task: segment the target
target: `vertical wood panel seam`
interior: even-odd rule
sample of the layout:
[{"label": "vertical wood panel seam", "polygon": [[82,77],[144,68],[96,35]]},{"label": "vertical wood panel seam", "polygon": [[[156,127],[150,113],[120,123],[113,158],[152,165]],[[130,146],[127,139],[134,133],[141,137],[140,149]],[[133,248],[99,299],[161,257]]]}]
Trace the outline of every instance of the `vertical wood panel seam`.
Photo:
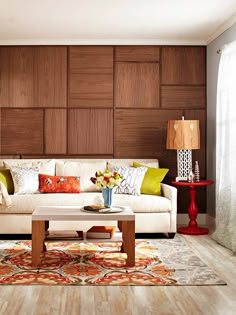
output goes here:
[{"label": "vertical wood panel seam", "polygon": [[70,87],[70,77],[69,73],[70,69],[70,46],[67,46],[67,95],[66,118],[66,150],[66,154],[70,153],[69,152],[69,107],[69,99],[70,95],[69,91]]},{"label": "vertical wood panel seam", "polygon": [[46,129],[45,131],[46,125],[46,109],[43,109],[43,154],[46,154]]},{"label": "vertical wood panel seam", "polygon": [[159,47],[159,105],[161,106],[159,106],[162,110],[162,87],[161,89],[162,85],[162,47]]},{"label": "vertical wood panel seam", "polygon": [[2,109],[0,106],[0,155],[2,152]]},{"label": "vertical wood panel seam", "polygon": [[113,157],[114,159],[115,149],[115,144],[114,146],[115,140],[115,48],[116,47],[112,46],[113,63],[113,74],[112,78],[113,82],[112,81],[113,89],[113,95],[112,99],[113,99],[112,107],[113,115],[112,113],[113,121],[113,135],[112,139],[113,137],[112,152]]}]

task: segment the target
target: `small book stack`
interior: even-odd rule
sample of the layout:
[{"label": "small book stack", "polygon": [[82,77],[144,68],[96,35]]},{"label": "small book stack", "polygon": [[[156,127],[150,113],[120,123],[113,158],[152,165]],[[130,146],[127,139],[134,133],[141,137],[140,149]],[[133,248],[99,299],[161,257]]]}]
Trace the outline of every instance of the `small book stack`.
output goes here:
[{"label": "small book stack", "polygon": [[116,226],[93,226],[88,230],[86,234],[86,238],[92,239],[90,238],[101,239],[111,239],[114,234],[116,231]]},{"label": "small book stack", "polygon": [[70,231],[65,231],[61,230],[63,231],[48,231],[45,238],[47,240],[83,240],[83,231],[74,231],[68,230]]},{"label": "small book stack", "polygon": [[91,212],[96,212],[100,213],[104,212],[108,212],[112,209],[111,208],[107,208],[103,206],[99,205],[90,205],[88,206],[84,206],[84,210]]}]

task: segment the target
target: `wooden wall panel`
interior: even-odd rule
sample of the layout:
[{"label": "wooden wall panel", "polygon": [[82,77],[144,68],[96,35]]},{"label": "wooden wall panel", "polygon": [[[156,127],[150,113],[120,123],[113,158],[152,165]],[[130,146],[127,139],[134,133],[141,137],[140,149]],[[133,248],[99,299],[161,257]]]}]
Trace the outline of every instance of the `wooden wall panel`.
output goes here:
[{"label": "wooden wall panel", "polygon": [[46,109],[45,112],[45,153],[48,154],[66,154],[67,152],[67,111],[63,109]]},{"label": "wooden wall panel", "polygon": [[[20,159],[20,155],[0,155],[0,159],[2,160],[7,159]],[[1,165],[0,167],[1,169]]]},{"label": "wooden wall panel", "polygon": [[110,109],[71,109],[69,112],[69,133],[68,137],[69,145],[69,154],[84,154],[82,155],[91,154],[97,155],[104,154],[113,154],[113,111]]},{"label": "wooden wall panel", "polygon": [[3,151],[2,150],[2,110],[0,107],[0,156]]},{"label": "wooden wall panel", "polygon": [[10,63],[9,48],[7,47],[0,47],[0,107],[8,107],[9,105],[9,79],[10,67]]},{"label": "wooden wall panel", "polygon": [[[46,154],[41,155],[39,154],[35,155],[31,155],[27,154],[28,155],[21,155],[21,158],[24,159],[49,159],[53,158],[62,159],[72,159],[70,160],[77,159],[91,159],[96,158],[96,156],[86,155],[81,155],[59,154],[55,155],[55,154]],[[111,155],[99,155],[98,158],[101,159],[111,159],[113,158],[113,154]],[[0,157],[1,159],[1,154]]]},{"label": "wooden wall panel", "polygon": [[159,63],[116,63],[115,88],[115,108],[159,108]]},{"label": "wooden wall panel", "polygon": [[70,73],[82,73],[89,74],[87,73],[94,74],[113,74],[113,47],[109,46],[71,46],[69,51],[70,61]]},{"label": "wooden wall panel", "polygon": [[200,174],[201,178],[205,178],[206,174],[206,111],[204,110],[189,110],[189,109],[184,111],[185,120],[186,119],[195,119],[199,120],[200,126],[200,149],[198,150],[192,150],[193,166],[194,168],[194,163],[196,160],[199,162]]},{"label": "wooden wall panel", "polygon": [[115,48],[115,60],[118,61],[127,61],[146,62],[154,62],[159,61],[160,57],[160,48],[157,46],[119,46]]},{"label": "wooden wall panel", "polygon": [[[91,46],[45,46],[11,47],[0,47],[0,156],[47,158],[58,157],[62,158],[115,157],[120,158],[157,157],[160,161],[160,166],[170,168],[165,180],[170,182],[177,175],[177,151],[166,149],[166,128],[168,119],[180,119],[184,115],[186,119],[200,119],[201,150],[193,150],[193,161],[199,160],[201,178],[206,176],[205,160],[206,156],[205,146],[206,124],[206,48],[202,46]],[[178,207],[179,212],[188,212],[188,190],[179,192]],[[205,211],[205,191],[203,188],[197,196],[200,211]],[[113,75],[115,81],[113,87]]]},{"label": "wooden wall panel", "polygon": [[0,107],[27,107],[66,107],[67,101],[67,47],[20,47],[1,47],[0,52]]},{"label": "wooden wall panel", "polygon": [[38,85],[37,94],[37,105],[40,107],[66,107],[67,103],[67,48],[54,46],[55,47],[38,47],[37,50],[36,65],[37,63],[37,87]]},{"label": "wooden wall panel", "polygon": [[1,147],[2,151],[1,153],[7,155],[11,154],[38,153],[36,154],[43,153],[43,110],[37,109],[1,109],[1,133],[2,143]]},{"label": "wooden wall panel", "polygon": [[[159,158],[162,166],[168,167],[173,164],[172,161],[174,155],[174,165],[176,162],[176,150],[166,150],[166,143],[167,121],[170,119],[179,119],[182,114],[182,110],[175,110],[171,111],[167,110],[146,110],[142,109],[138,110],[124,110],[116,110],[115,143],[115,158],[135,158],[139,157],[148,158]],[[176,176],[176,165],[175,165],[174,172],[174,176]],[[174,152],[174,154],[168,154]]]},{"label": "wooden wall panel", "polygon": [[161,91],[161,107],[164,108],[176,109],[177,108],[205,108],[206,106],[206,90],[204,86],[203,87],[197,86],[162,86]]},{"label": "wooden wall panel", "polygon": [[11,47],[9,51],[10,53],[10,62],[9,85],[9,107],[33,107],[35,103],[35,64],[34,60],[35,56],[35,47]]},{"label": "wooden wall panel", "polygon": [[90,74],[70,74],[70,107],[113,107],[113,76],[109,74],[92,75]]},{"label": "wooden wall panel", "polygon": [[164,46],[162,49],[162,84],[187,85],[205,85],[206,81],[206,50],[205,46],[200,47],[172,46]]},{"label": "wooden wall panel", "polygon": [[113,107],[113,47],[104,47],[102,46],[98,47],[94,46],[86,47],[78,46],[80,47],[70,47],[70,51],[69,56],[70,56],[69,85],[69,107]]}]

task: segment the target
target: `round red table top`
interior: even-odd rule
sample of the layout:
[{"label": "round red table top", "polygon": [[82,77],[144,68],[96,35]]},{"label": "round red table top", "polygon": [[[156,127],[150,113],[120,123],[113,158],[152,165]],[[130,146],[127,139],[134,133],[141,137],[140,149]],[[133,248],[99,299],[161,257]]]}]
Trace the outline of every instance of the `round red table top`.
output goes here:
[{"label": "round red table top", "polygon": [[205,186],[210,185],[214,183],[212,180],[200,180],[199,182],[195,182],[181,181],[174,181],[170,182],[174,185],[179,186],[188,186],[188,187],[192,186],[196,187],[194,186]]}]

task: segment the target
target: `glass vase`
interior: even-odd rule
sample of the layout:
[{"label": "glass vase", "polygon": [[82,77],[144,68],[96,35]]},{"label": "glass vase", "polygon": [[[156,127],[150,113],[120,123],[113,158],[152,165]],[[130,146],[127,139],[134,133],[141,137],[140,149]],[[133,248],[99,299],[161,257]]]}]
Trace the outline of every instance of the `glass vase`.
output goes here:
[{"label": "glass vase", "polygon": [[114,189],[112,188],[102,188],[102,194],[104,202],[104,206],[108,208],[112,206],[113,197]]}]

